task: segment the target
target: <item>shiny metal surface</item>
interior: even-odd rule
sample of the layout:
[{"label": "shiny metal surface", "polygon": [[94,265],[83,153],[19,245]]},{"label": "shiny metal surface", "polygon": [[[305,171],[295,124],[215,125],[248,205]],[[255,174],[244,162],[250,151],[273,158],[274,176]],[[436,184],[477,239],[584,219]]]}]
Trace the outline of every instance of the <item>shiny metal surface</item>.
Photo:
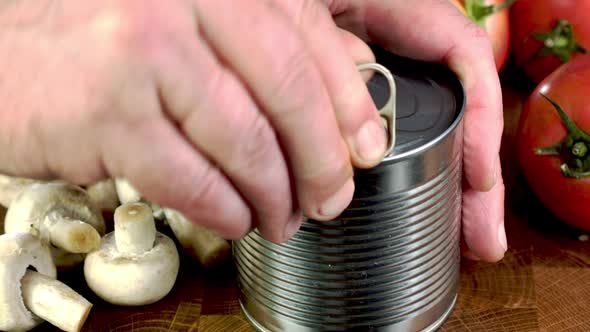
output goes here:
[{"label": "shiny metal surface", "polygon": [[[458,291],[461,206],[462,146],[463,136],[463,98],[460,89],[453,91],[458,97],[454,119],[437,133],[417,136],[431,138],[418,145],[406,139],[408,150],[399,149],[374,169],[355,171],[355,195],[350,205],[336,220],[322,223],[309,219],[291,240],[279,246],[262,239],[256,230],[233,245],[241,297],[241,305],[247,317],[259,331],[380,331],[429,332],[437,329],[452,310]],[[404,76],[397,76],[396,81],[398,88],[404,88]],[[398,101],[398,106],[408,101]],[[410,90],[403,95],[412,95]]]}]

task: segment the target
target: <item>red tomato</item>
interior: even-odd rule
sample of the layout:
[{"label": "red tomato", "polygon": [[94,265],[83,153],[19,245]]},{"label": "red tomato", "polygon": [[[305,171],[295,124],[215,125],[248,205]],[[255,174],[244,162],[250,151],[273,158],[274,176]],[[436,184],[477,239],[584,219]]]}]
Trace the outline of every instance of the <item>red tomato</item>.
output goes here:
[{"label": "red tomato", "polygon": [[509,15],[508,8],[515,0],[449,0],[464,14],[484,29],[487,33],[493,48],[495,62],[498,73],[502,70],[508,58],[510,50],[510,38]]},{"label": "red tomato", "polygon": [[[510,19],[512,39],[512,48],[517,65],[523,69],[531,79],[538,83],[559,66],[573,57],[581,55],[584,50],[590,49],[590,0],[517,0],[510,10]],[[546,41],[538,41],[538,37]]]},{"label": "red tomato", "polygon": [[524,105],[519,122],[517,134],[517,148],[520,167],[531,188],[543,204],[563,222],[583,230],[590,230],[590,147],[590,107],[590,55],[584,55],[576,58],[561,66],[548,76],[537,86]]}]

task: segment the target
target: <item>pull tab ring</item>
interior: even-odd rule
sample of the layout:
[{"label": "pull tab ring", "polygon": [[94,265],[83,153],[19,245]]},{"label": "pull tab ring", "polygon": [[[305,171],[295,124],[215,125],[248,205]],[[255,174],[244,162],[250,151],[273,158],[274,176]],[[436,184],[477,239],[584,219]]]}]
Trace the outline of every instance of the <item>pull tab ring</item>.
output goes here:
[{"label": "pull tab ring", "polygon": [[385,124],[385,128],[388,134],[388,146],[385,155],[388,155],[392,152],[395,145],[396,135],[396,85],[392,74],[387,68],[377,63],[365,63],[357,66],[358,71],[371,70],[375,70],[384,76],[388,82],[390,91],[389,97],[386,103],[382,108],[378,110]]}]

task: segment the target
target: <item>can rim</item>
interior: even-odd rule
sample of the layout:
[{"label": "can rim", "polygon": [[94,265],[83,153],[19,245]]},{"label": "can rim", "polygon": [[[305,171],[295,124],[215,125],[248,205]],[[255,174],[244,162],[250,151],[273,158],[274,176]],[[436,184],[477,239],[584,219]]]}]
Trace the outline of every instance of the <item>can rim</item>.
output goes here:
[{"label": "can rim", "polygon": [[414,156],[419,155],[431,149],[440,143],[454,132],[463,120],[466,109],[466,95],[465,86],[456,73],[449,68],[447,68],[450,76],[454,78],[453,89],[456,96],[456,100],[462,99],[457,105],[460,108],[452,123],[441,133],[429,142],[415,148],[399,153],[395,153],[385,156],[382,161],[382,164],[384,164],[401,161]]}]

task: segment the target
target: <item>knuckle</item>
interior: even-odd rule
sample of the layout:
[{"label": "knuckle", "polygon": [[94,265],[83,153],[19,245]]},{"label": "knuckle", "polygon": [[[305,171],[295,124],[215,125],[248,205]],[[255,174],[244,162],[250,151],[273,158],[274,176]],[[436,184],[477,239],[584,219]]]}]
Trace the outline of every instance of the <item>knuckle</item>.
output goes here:
[{"label": "knuckle", "polygon": [[282,114],[295,113],[307,105],[313,105],[319,103],[319,95],[323,90],[320,76],[316,74],[310,54],[304,50],[296,48],[275,65],[274,75],[272,77],[277,77],[277,83],[272,90],[270,95],[273,101],[273,112]]},{"label": "knuckle", "polygon": [[370,95],[367,87],[362,84],[363,80],[359,73],[353,71],[352,75],[358,75],[358,77],[352,77],[342,80],[333,97],[333,101],[335,109],[342,114],[340,118],[343,129],[351,133],[356,131],[369,118],[378,116],[376,105]]},{"label": "knuckle", "polygon": [[319,15],[328,14],[327,7],[316,0],[300,0],[296,1],[289,1],[287,5],[292,18],[296,24],[300,25],[316,21],[319,17]]},{"label": "knuckle", "polygon": [[349,159],[345,158],[345,156],[335,151],[333,154],[321,156],[323,162],[317,167],[310,170],[298,181],[303,188],[305,192],[315,193],[312,195],[323,200],[328,197],[337,190],[341,188],[344,183],[353,175],[352,167]]},{"label": "knuckle", "polygon": [[[267,168],[270,163],[275,165],[282,159],[276,135],[268,119],[260,113],[255,104],[244,93],[237,82],[232,79],[226,70],[215,70],[206,82],[208,94],[222,110],[225,128],[219,128],[224,131],[218,135],[219,140],[224,143],[223,148],[230,150],[219,158],[228,158],[224,162],[224,171],[233,175],[243,176]],[[203,121],[197,112],[193,112],[185,121]]]},{"label": "knuckle", "polygon": [[470,21],[469,26],[470,32],[471,32],[474,39],[479,40],[487,40],[488,38],[487,33],[484,28]]},{"label": "knuckle", "polygon": [[85,83],[85,90],[79,95],[80,99],[76,104],[86,111],[78,119],[83,128],[87,128],[91,129],[100,130],[107,126],[119,123],[124,124],[127,122],[128,112],[121,104],[120,98],[109,86],[113,84],[117,80],[101,75],[92,75],[96,77],[87,79]]},{"label": "knuckle", "polygon": [[353,78],[349,78],[349,79],[339,82],[339,86],[336,92],[335,99],[336,107],[340,107],[344,105],[349,104],[353,101],[358,101],[362,95],[362,91],[359,87],[359,81]]},{"label": "knuckle", "polygon": [[185,198],[179,203],[179,210],[188,211],[193,211],[202,225],[218,232],[224,236],[233,239],[238,239],[242,237],[249,231],[251,222],[250,210],[239,200],[239,196],[235,196],[224,187],[230,185],[218,169],[212,166],[203,167],[203,168],[188,181],[195,184],[194,189],[187,192]]},{"label": "knuckle", "polygon": [[238,158],[232,165],[235,165],[233,171],[244,171],[247,173],[262,169],[261,164],[272,164],[277,162],[280,158],[277,139],[266,118],[259,114],[252,118],[248,125],[242,126],[242,134],[237,137],[239,144],[233,145],[239,150],[232,154]]},{"label": "knuckle", "polygon": [[211,166],[205,166],[200,168],[198,173],[193,175],[191,178],[190,183],[196,183],[195,187],[189,192],[182,203],[181,208],[187,210],[203,208],[208,209],[212,203],[219,201],[220,197],[218,195],[221,184],[219,171]]},{"label": "knuckle", "polygon": [[110,56],[125,59],[132,57],[136,62],[138,54],[143,57],[156,49],[155,45],[160,39],[160,29],[158,29],[156,24],[151,24],[152,18],[148,8],[138,10],[132,6],[120,6],[115,8],[111,8],[96,17],[93,23],[94,31],[98,41],[105,47]]},{"label": "knuckle", "polygon": [[205,84],[204,88],[209,98],[224,104],[222,106],[230,108],[234,108],[232,103],[236,100],[243,99],[243,92],[240,88],[240,86],[234,79],[229,71],[218,67],[211,67],[204,83]]},{"label": "knuckle", "polygon": [[481,48],[490,52],[492,49],[490,40],[488,34],[484,28],[478,25],[471,21],[469,21],[466,25],[467,36],[471,38],[471,43],[474,47]]},{"label": "knuckle", "polygon": [[50,160],[49,164],[52,171],[51,173],[56,175],[56,178],[62,179],[70,183],[77,185],[89,185],[107,177],[107,173],[100,165],[102,164],[94,158],[94,155],[89,155],[85,157],[79,155],[80,159],[77,163],[63,163],[64,158]]}]

